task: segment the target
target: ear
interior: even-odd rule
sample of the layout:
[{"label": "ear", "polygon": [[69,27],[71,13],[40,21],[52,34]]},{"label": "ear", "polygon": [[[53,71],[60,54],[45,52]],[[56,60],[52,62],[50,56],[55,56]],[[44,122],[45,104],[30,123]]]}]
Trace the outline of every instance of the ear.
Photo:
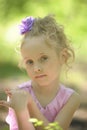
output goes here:
[{"label": "ear", "polygon": [[68,52],[67,48],[64,48],[60,53],[61,64],[66,64],[69,56],[68,57]]}]

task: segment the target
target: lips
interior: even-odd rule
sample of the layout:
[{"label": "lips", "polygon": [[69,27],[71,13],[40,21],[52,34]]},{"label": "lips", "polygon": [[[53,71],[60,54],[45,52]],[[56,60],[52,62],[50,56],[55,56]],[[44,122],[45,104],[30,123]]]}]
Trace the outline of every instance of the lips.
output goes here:
[{"label": "lips", "polygon": [[45,75],[37,75],[39,76],[35,76],[35,78],[42,78],[47,76]]}]

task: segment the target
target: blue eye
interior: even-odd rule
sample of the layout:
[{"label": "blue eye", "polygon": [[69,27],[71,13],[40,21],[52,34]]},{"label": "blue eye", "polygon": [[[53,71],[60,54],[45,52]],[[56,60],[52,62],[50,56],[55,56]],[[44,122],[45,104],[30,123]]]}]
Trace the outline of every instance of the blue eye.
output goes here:
[{"label": "blue eye", "polygon": [[26,64],[31,65],[33,64],[33,60],[28,60],[27,59]]}]

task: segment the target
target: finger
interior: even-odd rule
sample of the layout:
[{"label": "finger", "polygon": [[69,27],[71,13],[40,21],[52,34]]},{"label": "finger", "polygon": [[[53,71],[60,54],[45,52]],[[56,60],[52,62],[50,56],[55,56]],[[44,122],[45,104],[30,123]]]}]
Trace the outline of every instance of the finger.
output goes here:
[{"label": "finger", "polygon": [[10,89],[6,89],[5,92],[11,99],[12,93]]},{"label": "finger", "polygon": [[1,106],[10,107],[10,102],[5,101],[1,100],[3,101],[0,101],[0,104]]}]

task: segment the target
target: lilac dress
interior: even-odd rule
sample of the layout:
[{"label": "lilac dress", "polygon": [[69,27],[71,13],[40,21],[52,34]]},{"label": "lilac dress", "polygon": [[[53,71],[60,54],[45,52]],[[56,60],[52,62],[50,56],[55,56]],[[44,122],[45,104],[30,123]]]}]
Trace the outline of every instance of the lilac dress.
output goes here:
[{"label": "lilac dress", "polygon": [[[54,99],[48,104],[45,108],[41,106],[41,105],[37,99],[34,93],[31,85],[31,81],[24,83],[18,86],[19,88],[24,89],[28,91],[29,91],[29,92],[32,96],[38,107],[41,112],[49,121],[49,122],[53,122],[54,121],[56,116],[67,102],[71,95],[73,94],[74,90],[70,89],[71,88],[67,88],[63,85],[60,85],[59,91],[58,92]],[[10,126],[10,130],[18,130],[18,127],[15,114],[14,110],[11,108],[10,107],[8,115],[6,119],[7,122]]]}]

